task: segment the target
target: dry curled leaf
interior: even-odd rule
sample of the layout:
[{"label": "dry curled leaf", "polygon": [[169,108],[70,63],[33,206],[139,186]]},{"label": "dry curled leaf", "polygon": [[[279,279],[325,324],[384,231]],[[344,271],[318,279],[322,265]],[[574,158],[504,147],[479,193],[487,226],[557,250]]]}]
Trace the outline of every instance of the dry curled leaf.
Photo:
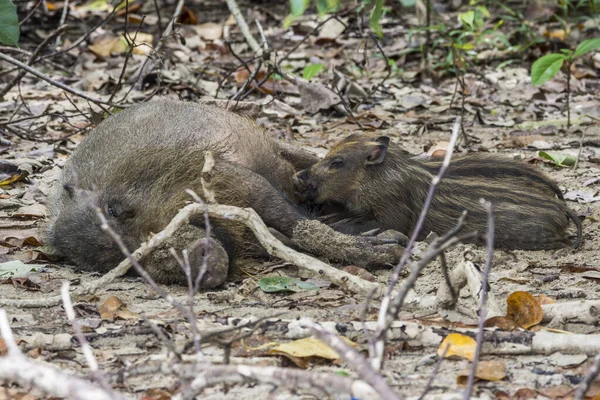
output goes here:
[{"label": "dry curled leaf", "polygon": [[519,327],[513,320],[503,316],[496,316],[486,320],[484,326],[487,327],[493,327],[498,328],[504,331],[513,331],[518,329]]},{"label": "dry curled leaf", "polygon": [[524,400],[535,399],[538,395],[537,391],[527,388],[522,388],[518,390],[517,390],[513,396],[513,399],[518,400]]},{"label": "dry curled leaf", "polygon": [[[480,361],[477,365],[475,376],[478,380],[495,381],[500,381],[506,377],[506,368],[504,363],[499,361]],[[460,372],[457,378],[457,384],[463,386],[467,384],[469,376],[471,372],[470,367]]]},{"label": "dry curled leaf", "polygon": [[[476,345],[476,341],[469,336],[456,333],[451,333],[443,340],[438,349],[437,355],[442,356],[446,350],[446,356],[444,357],[449,358],[453,356],[461,357],[473,362]],[[449,346],[447,352],[446,349],[447,345]]]},{"label": "dry curled leaf", "polygon": [[507,299],[507,317],[523,328],[527,329],[540,323],[543,318],[543,312],[540,305],[534,296],[527,292],[518,291],[511,294]]},{"label": "dry curled leaf", "polygon": [[[269,353],[274,354],[286,354],[295,357],[305,358],[308,357],[319,357],[331,360],[335,360],[341,358],[336,351],[332,349],[326,344],[317,338],[309,337],[278,345],[270,350]],[[346,342],[352,346],[356,346],[356,344],[347,339],[343,338]]]},{"label": "dry curled leaf", "polygon": [[371,282],[375,282],[377,281],[374,275],[369,272],[363,268],[353,265],[348,265],[343,268],[344,271],[350,274],[354,275]]},{"label": "dry curled leaf", "polygon": [[127,309],[124,303],[120,299],[115,296],[112,296],[104,302],[101,306],[99,306],[98,310],[102,319],[111,320],[115,319],[130,320],[132,319],[135,320],[139,319],[139,316]]}]

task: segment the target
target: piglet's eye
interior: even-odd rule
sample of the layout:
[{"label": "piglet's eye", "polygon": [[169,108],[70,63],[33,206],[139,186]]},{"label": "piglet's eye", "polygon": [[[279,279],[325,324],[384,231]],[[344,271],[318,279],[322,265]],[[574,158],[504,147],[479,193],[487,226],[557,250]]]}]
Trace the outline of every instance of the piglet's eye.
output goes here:
[{"label": "piglet's eye", "polygon": [[336,169],[340,168],[344,166],[344,164],[343,160],[341,160],[337,159],[339,160],[334,160],[330,163],[329,168],[332,169]]}]

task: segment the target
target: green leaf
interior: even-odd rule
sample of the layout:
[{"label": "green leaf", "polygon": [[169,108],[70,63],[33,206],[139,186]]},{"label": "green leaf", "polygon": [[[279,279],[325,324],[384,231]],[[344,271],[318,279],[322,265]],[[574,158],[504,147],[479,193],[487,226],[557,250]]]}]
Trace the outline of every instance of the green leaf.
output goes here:
[{"label": "green leaf", "polygon": [[0,0],[0,43],[10,46],[14,46],[17,47],[20,35],[19,24],[16,7],[11,0]]},{"label": "green leaf", "polygon": [[316,0],[316,4],[318,13],[321,16],[336,11],[339,7],[339,0]]},{"label": "green leaf", "polygon": [[410,8],[415,6],[416,2],[416,0],[399,0],[402,7],[405,8]]},{"label": "green leaf", "polygon": [[32,265],[24,264],[22,261],[16,260],[10,261],[4,263],[0,263],[0,278],[17,277],[21,277],[26,276],[30,272],[35,272],[39,270],[44,265]]},{"label": "green leaf", "polygon": [[488,9],[484,6],[478,6],[477,8],[485,18],[490,18],[491,16],[491,15]]},{"label": "green leaf", "polygon": [[579,44],[575,50],[574,55],[573,53],[573,58],[576,58],[593,50],[598,49],[600,48],[600,38],[595,38],[597,39],[592,39],[586,40]]},{"label": "green leaf", "polygon": [[306,80],[310,80],[324,69],[326,67],[321,63],[317,63],[319,64],[310,64],[304,67],[302,74],[303,74],[303,78]]},{"label": "green leaf", "polygon": [[282,24],[283,29],[288,29],[291,25],[297,18],[290,14],[284,20]]},{"label": "green leaf", "polygon": [[383,13],[383,8],[385,0],[375,0],[375,4],[371,12],[370,17],[370,26],[374,33],[381,39],[383,36],[383,34],[380,22],[381,17]]},{"label": "green leaf", "polygon": [[290,0],[290,7],[292,16],[297,17],[303,15],[306,10],[307,9],[310,2],[310,0]]},{"label": "green leaf", "polygon": [[543,158],[552,161],[556,165],[561,167],[570,166],[574,165],[576,161],[576,157],[568,154],[564,154],[551,152],[539,151],[538,155]]},{"label": "green leaf", "polygon": [[562,66],[566,56],[562,54],[553,53],[542,57],[535,61],[532,66],[531,73],[532,83],[534,86],[538,86],[544,83],[555,76]]},{"label": "green leaf", "polygon": [[466,43],[462,44],[458,43],[454,43],[453,46],[455,48],[460,49],[465,51],[470,50],[474,49],[474,45],[470,43]]},{"label": "green leaf", "polygon": [[318,287],[312,283],[301,281],[300,279],[288,277],[267,277],[259,280],[258,284],[261,289],[265,292],[269,293],[278,292],[286,292],[290,291],[295,292],[314,290],[318,289]]},{"label": "green leaf", "polygon": [[475,15],[474,11],[470,11],[466,12],[459,15],[459,19],[463,24],[468,26],[471,29],[473,29],[473,26]]}]

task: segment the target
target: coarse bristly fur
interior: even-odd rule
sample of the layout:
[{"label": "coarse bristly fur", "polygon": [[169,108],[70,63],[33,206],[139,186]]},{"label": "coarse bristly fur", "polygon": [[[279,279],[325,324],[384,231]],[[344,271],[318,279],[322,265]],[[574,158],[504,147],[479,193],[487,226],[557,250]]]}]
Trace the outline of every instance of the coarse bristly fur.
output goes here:
[{"label": "coarse bristly fur", "polygon": [[[571,219],[577,227],[577,239],[572,243],[577,248],[581,242],[581,222],[575,213],[567,207],[558,186],[534,166],[497,156],[485,154],[472,154],[453,159],[435,193],[420,237],[421,241],[430,231],[441,235],[454,227],[463,210],[468,211],[463,233],[479,232],[474,242],[482,243],[487,227],[487,214],[479,200],[484,199],[493,204],[495,223],[495,246],[499,248],[527,250],[561,248],[571,243],[566,231]],[[341,204],[353,215],[363,220],[374,222],[382,229],[393,229],[405,234],[410,234],[417,221],[433,178],[439,170],[442,161],[422,161],[411,157],[387,137],[374,134],[352,134],[335,145],[323,160],[296,175],[294,182],[298,195],[308,202]]]},{"label": "coarse bristly fur", "polygon": [[[121,238],[128,249],[133,251],[152,234],[162,230],[190,197],[184,191],[189,188],[202,196],[201,176],[206,151],[212,151],[216,161],[212,171],[211,185],[219,203],[253,208],[268,226],[293,239],[295,234],[309,235],[305,231],[296,229],[299,222],[310,217],[295,201],[292,179],[294,173],[317,162],[317,157],[303,150],[273,140],[251,119],[219,107],[201,104],[162,100],[136,105],[112,116],[94,128],[70,156],[48,202],[50,211],[47,241],[53,251],[68,258],[83,270],[105,272],[116,266],[124,257],[118,246],[100,227],[94,207],[99,207],[105,214],[109,224]],[[213,222],[212,247],[223,246],[213,254],[226,254],[230,257],[242,255],[249,250],[247,230],[239,224]],[[343,246],[352,251],[361,246],[378,254],[384,262],[393,262],[398,256],[392,249],[373,246],[363,238],[351,238],[340,244],[342,248],[335,254],[320,254],[319,245],[306,236],[302,241],[312,251],[324,256],[352,262],[343,258]],[[171,256],[157,256],[158,264],[145,263],[149,274],[160,283],[186,283],[186,277]],[[216,273],[209,272],[205,277],[207,288],[220,284],[227,275],[228,260],[217,260]],[[187,243],[177,243],[176,250],[188,249],[195,259],[201,261],[204,250],[196,240],[189,247]],[[198,227],[178,235],[184,242],[204,228],[203,218],[190,222]],[[333,232],[325,225],[321,224],[322,232]]]}]

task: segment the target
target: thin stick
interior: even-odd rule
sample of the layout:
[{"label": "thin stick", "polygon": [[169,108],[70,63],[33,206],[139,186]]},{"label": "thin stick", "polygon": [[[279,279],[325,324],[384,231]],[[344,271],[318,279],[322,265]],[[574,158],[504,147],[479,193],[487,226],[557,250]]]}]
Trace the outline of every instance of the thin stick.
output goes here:
[{"label": "thin stick", "polygon": [[[59,26],[61,26],[65,23],[68,12],[69,4],[69,0],[65,0],[63,4],[63,8],[59,24]],[[55,47],[59,47],[61,40],[61,34],[59,34],[56,38]]]},{"label": "thin stick", "polygon": [[235,0],[226,0],[227,5],[231,13],[234,17],[240,30],[253,52],[255,52],[258,57],[262,54],[263,50],[255,39],[250,32],[249,28]]},{"label": "thin stick", "polygon": [[113,107],[124,108],[126,107],[115,104],[90,96],[85,93],[78,90],[70,87],[52,79],[43,74],[30,66],[23,63],[5,54],[0,53],[0,59],[10,63],[49,83],[54,86],[58,87],[70,93],[99,105],[108,105]]},{"label": "thin stick", "polygon": [[359,374],[359,376],[372,386],[383,400],[401,400],[404,398],[394,392],[387,383],[381,374],[372,367],[362,355],[351,347],[338,336],[325,330],[320,324],[316,323],[310,319],[307,318],[300,320],[300,324],[309,327],[314,334],[337,352],[346,363]]},{"label": "thin stick", "polygon": [[482,281],[482,290],[479,314],[478,330],[476,337],[476,347],[471,370],[468,380],[467,388],[464,395],[464,400],[469,400],[472,393],[473,385],[484,336],[484,324],[487,313],[486,307],[487,297],[489,290],[489,274],[492,263],[494,247],[495,225],[493,211],[493,207],[491,203],[481,199],[480,202],[486,210],[488,215],[487,248],[487,254]]},{"label": "thin stick", "polygon": [[55,368],[30,360],[21,353],[14,339],[5,310],[0,308],[0,333],[6,344],[9,353],[0,359],[0,381],[13,381],[25,388],[34,387],[55,397],[88,400],[108,400],[121,399],[121,397],[113,397],[100,388],[82,379],[66,374]]},{"label": "thin stick", "polygon": [[576,392],[573,400],[583,400],[585,397],[585,395],[596,378],[600,372],[600,353],[595,356],[593,364],[585,378],[581,383]]},{"label": "thin stick", "polygon": [[[436,189],[449,165],[459,135],[461,124],[461,118],[457,117],[453,127],[450,142],[442,164],[438,173],[433,179],[428,192],[424,205],[405,251],[404,252],[390,279],[384,298],[382,300],[378,316],[378,328],[375,336],[376,341],[370,351],[371,361],[375,369],[380,369],[383,365],[383,359],[385,339],[385,333],[395,316],[404,301],[405,296],[408,292],[408,282],[403,288],[405,294],[396,296],[393,300],[393,308],[390,310],[392,303],[392,294],[400,276],[402,270],[412,254],[413,247],[424,225],[427,213],[431,204]],[[410,275],[416,275],[416,268]]]},{"label": "thin stick", "polygon": [[79,323],[76,319],[75,310],[74,310],[69,292],[70,285],[68,281],[65,281],[62,286],[61,293],[63,301],[63,305],[68,319],[72,326],[76,337],[79,342],[85,359],[90,369],[92,376],[97,380],[100,385],[114,400],[120,397],[116,395],[102,372],[98,367],[98,362],[94,355],[91,347],[84,336]]},{"label": "thin stick", "polygon": [[[182,314],[188,321],[193,336],[195,339],[199,335],[196,318],[193,312],[193,308],[189,309],[185,307],[170,294],[159,286],[139,263],[139,258],[134,257],[132,253],[128,250],[121,237],[111,228],[102,211],[99,207],[95,207],[96,214],[100,220],[102,229],[110,235],[130,264],[135,270],[152,288],[160,296],[168,302]],[[203,355],[199,346],[196,350],[198,357],[202,358]]]},{"label": "thin stick", "polygon": [[[51,40],[56,36],[62,33],[67,27],[67,25],[63,25],[58,28],[52,32],[41,42],[31,54],[27,61],[27,65],[31,65],[39,54],[43,51]],[[22,70],[0,91],[0,98],[1,98],[24,77],[27,72]]]},{"label": "thin stick", "polygon": [[423,400],[425,396],[428,392],[430,389],[435,377],[436,377],[448,351],[450,347],[450,343],[448,343],[445,348],[443,353],[439,358],[439,359],[434,368],[434,369],[429,377],[425,387],[418,400]]}]

